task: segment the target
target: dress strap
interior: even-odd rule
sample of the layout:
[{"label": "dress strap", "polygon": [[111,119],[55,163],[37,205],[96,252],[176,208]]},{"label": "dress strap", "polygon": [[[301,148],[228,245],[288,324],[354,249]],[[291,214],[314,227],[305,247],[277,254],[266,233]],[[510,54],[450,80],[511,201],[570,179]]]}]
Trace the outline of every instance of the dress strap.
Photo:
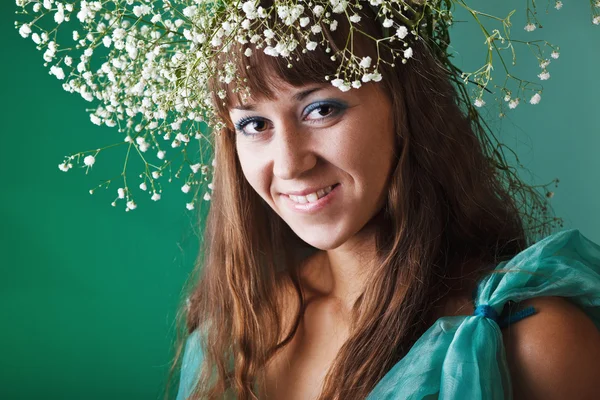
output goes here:
[{"label": "dress strap", "polygon": [[505,307],[505,311],[499,316],[497,312],[490,305],[486,304],[482,304],[477,307],[474,312],[473,316],[480,316],[485,317],[491,319],[497,323],[501,329],[502,329],[512,324],[536,313],[537,312],[533,306],[528,307],[515,313],[510,312],[510,304],[506,303],[508,307]]}]

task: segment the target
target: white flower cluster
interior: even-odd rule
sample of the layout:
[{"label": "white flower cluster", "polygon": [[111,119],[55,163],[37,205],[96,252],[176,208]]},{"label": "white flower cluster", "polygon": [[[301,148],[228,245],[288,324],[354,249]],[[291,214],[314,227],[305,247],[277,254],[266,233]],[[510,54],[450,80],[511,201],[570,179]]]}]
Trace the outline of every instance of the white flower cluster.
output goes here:
[{"label": "white flower cluster", "polygon": [[[416,39],[434,40],[439,35],[428,37],[426,19],[437,29],[447,30],[453,21],[451,6],[456,1],[422,0],[275,0],[272,7],[264,8],[258,0],[235,1],[177,0],[117,0],[113,1],[57,0],[16,0],[19,11],[29,21],[16,23],[19,35],[32,40],[43,54],[45,65],[66,91],[79,94],[83,99],[94,104],[90,119],[93,124],[115,127],[122,136],[118,144],[92,151],[69,155],[59,166],[60,171],[68,171],[78,164],[87,170],[93,166],[99,154],[110,147],[121,145],[128,149],[115,203],[122,198],[128,211],[136,208],[134,196],[127,183],[127,168],[131,155],[138,155],[144,166],[137,185],[155,201],[161,199],[163,175],[183,179],[182,192],[193,196],[186,206],[190,210],[201,200],[211,200],[213,166],[203,161],[212,158],[210,130],[223,126],[216,116],[207,83],[215,77],[221,82],[239,87],[244,85],[233,61],[220,62],[234,44],[244,47],[243,55],[250,58],[256,50],[274,57],[283,57],[291,68],[299,54],[322,49],[338,66],[336,73],[325,78],[342,91],[359,88],[365,83],[382,81],[381,64],[394,66],[397,61],[405,63],[415,56],[411,43]],[[360,57],[353,53],[352,40],[344,48],[333,51],[327,38],[328,32],[336,31],[341,22],[348,25],[351,35],[362,35],[375,41],[378,51],[385,46],[392,59]],[[386,32],[383,38],[374,39],[361,30],[361,11],[366,7],[373,9]],[[463,76],[466,83],[471,77],[481,90],[475,97],[475,107],[486,105],[482,95],[490,80],[492,66],[490,61],[480,70]],[[495,30],[486,40],[490,52],[499,50],[497,43],[513,43]],[[538,76],[540,80],[549,79],[548,59],[540,57],[542,71]],[[519,99],[510,97],[507,101],[511,109],[519,105]],[[529,103],[538,104],[541,90],[535,92]],[[78,22],[77,30],[59,33],[60,28],[72,27]],[[538,23],[527,23],[525,31],[534,31]],[[558,50],[552,46],[551,58],[558,58]],[[107,180],[97,187],[108,186],[112,180]],[[556,1],[555,8],[560,10],[562,2]],[[507,17],[503,22],[506,29],[510,23]],[[599,24],[600,18],[595,14],[594,23]]]},{"label": "white flower cluster", "polygon": [[[515,65],[515,54],[512,40],[508,37],[511,24],[510,19],[511,13],[504,20],[490,15],[489,19],[502,23],[502,29],[485,29],[493,33],[486,35],[486,43],[488,47],[488,63],[475,72],[469,73],[463,73],[462,77],[465,83],[473,80],[477,85],[475,92],[473,106],[482,108],[486,103],[483,98],[485,92],[492,79],[492,72],[493,68],[491,62],[492,56],[498,55],[502,59],[502,51],[512,51],[513,65]],[[495,85],[503,95],[503,99],[510,109],[516,109],[522,98],[529,98],[529,103],[533,105],[539,104],[543,87],[537,83],[520,79],[511,74],[503,60],[502,64],[506,73],[506,79],[503,86]],[[526,46],[536,54],[541,71],[537,76],[541,82],[550,79],[550,73],[548,69],[552,59],[556,60],[560,57],[559,48],[543,40],[536,40],[528,41],[520,40],[515,42]],[[537,13],[535,2],[527,5],[527,23],[524,27],[525,32],[533,32],[541,25],[536,17]],[[600,16],[594,8],[600,8],[600,0],[590,0],[592,5],[593,23],[600,24]],[[564,2],[556,0],[553,7],[557,10],[561,10]],[[509,83],[517,83],[516,93],[509,87]],[[496,99],[501,103],[501,110],[504,106],[499,98]],[[469,11],[475,11],[466,6]],[[500,117],[505,115],[502,111]],[[549,57],[546,55],[550,51]]]}]

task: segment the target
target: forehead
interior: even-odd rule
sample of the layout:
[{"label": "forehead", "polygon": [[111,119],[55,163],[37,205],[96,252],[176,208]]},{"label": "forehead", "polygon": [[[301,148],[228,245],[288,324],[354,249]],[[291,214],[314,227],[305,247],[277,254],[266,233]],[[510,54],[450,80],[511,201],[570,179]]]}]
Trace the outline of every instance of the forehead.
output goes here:
[{"label": "forehead", "polygon": [[256,94],[243,99],[237,99],[229,105],[229,110],[254,110],[257,104],[268,102],[284,101],[287,102],[300,102],[304,100],[309,96],[314,93],[330,89],[337,90],[329,84],[317,83],[310,83],[299,86],[294,86],[285,82],[281,81],[269,89],[268,94],[262,93]]}]

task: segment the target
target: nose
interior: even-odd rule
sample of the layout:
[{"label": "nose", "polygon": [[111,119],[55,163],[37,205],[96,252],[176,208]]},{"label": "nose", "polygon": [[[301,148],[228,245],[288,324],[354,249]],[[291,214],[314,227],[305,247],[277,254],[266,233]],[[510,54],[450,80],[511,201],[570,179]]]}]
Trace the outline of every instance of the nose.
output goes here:
[{"label": "nose", "polygon": [[294,179],[313,168],[317,162],[317,156],[311,148],[310,132],[303,132],[297,129],[293,123],[283,123],[280,127],[282,128],[275,134],[275,145],[273,148],[273,174],[278,178],[284,180]]}]

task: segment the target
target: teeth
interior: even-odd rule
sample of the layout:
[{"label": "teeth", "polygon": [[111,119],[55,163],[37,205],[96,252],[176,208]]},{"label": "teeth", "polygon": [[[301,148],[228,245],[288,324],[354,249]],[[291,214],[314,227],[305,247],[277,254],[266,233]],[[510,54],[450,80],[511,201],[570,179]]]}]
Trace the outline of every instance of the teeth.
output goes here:
[{"label": "teeth", "polygon": [[330,186],[323,189],[321,189],[316,192],[309,194],[305,196],[299,196],[289,195],[289,198],[293,201],[300,204],[312,203],[317,201],[332,191],[333,187],[334,186]]}]

